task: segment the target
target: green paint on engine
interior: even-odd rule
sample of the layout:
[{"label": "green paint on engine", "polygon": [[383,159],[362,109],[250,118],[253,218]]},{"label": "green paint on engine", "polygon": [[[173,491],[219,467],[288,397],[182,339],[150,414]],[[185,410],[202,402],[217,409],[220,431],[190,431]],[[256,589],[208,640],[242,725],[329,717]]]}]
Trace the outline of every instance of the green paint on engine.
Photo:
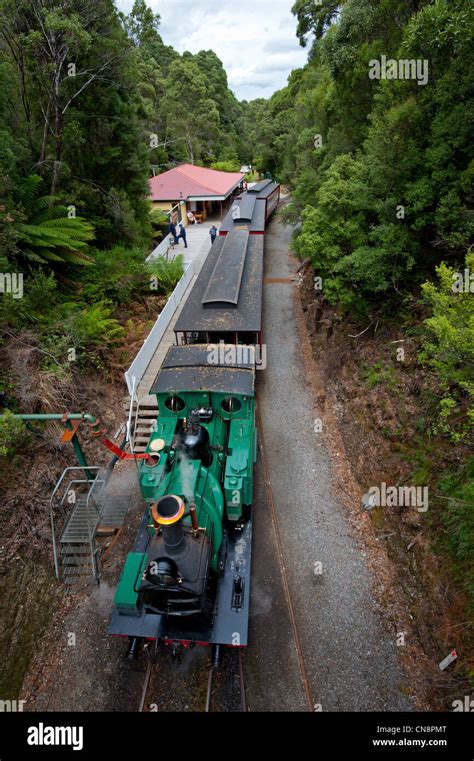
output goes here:
[{"label": "green paint on engine", "polygon": [[[144,498],[149,506],[164,496],[172,494],[181,497],[185,503],[184,525],[190,526],[189,504],[195,503],[199,527],[212,539],[211,568],[217,572],[224,520],[236,522],[242,518],[244,508],[252,505],[253,469],[257,454],[254,403],[253,395],[235,394],[230,398],[228,393],[199,391],[181,391],[177,388],[172,394],[157,393],[159,413],[146,450],[151,453],[158,452],[152,442],[160,438],[159,455],[152,466],[144,460],[139,462],[139,483]],[[212,419],[201,419],[200,424],[208,431],[211,460],[185,458],[177,448],[178,435],[189,420],[192,410],[211,407]],[[148,554],[131,552],[127,558],[115,597],[115,605],[132,615],[137,609],[137,594],[134,590],[146,565]],[[150,536],[153,532],[151,517],[149,513]]]},{"label": "green paint on engine", "polygon": [[232,520],[238,520],[242,513],[242,505],[250,505],[252,501],[252,472],[254,460],[253,445],[255,440],[253,421],[236,419],[231,422],[228,446],[228,454],[225,471],[224,488],[228,517]]},{"label": "green paint on engine", "polygon": [[[234,394],[229,412],[228,394],[220,393],[175,391],[170,402],[170,394],[164,393],[157,394],[159,414],[146,451],[153,452],[152,440],[162,439],[164,443],[158,464],[152,467],[143,462],[139,466],[140,485],[144,497],[149,504],[168,494],[174,494],[185,499],[186,513],[191,502],[196,504],[199,526],[212,536],[213,550],[211,566],[216,571],[219,551],[222,539],[222,523],[225,515],[231,521],[241,520],[244,507],[252,504],[253,467],[256,457],[256,435],[254,423],[254,396]],[[187,460],[180,457],[175,448],[176,436],[190,415],[192,409],[212,406],[213,415],[210,421],[202,421],[201,425],[208,430],[212,461],[207,467],[198,460]],[[190,517],[183,518],[185,524],[190,525]]]},{"label": "green paint on engine", "polygon": [[146,558],[146,554],[132,552],[128,554],[115,597],[115,604],[120,608],[131,610],[136,608],[137,598],[137,594],[134,590],[135,583],[145,564]]}]

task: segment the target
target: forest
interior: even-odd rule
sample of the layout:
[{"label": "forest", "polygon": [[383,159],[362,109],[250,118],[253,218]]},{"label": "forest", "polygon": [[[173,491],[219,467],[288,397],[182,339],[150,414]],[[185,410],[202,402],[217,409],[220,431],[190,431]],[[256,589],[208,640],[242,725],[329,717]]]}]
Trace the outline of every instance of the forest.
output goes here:
[{"label": "forest", "polygon": [[[35,412],[83,403],[91,373],[108,382],[117,382],[182,272],[180,260],[151,271],[144,261],[166,220],[151,211],[146,192],[149,177],[183,161],[235,172],[244,163],[271,174],[289,189],[291,199],[280,214],[294,227],[293,252],[310,266],[317,296],[341,324],[382,331],[413,347],[410,362],[425,378],[413,392],[422,408],[408,453],[422,482],[447,499],[433,512],[434,529],[463,595],[474,590],[474,462],[472,458],[474,333],[473,166],[472,154],[473,72],[469,62],[473,44],[474,8],[467,0],[296,0],[293,7],[300,44],[308,50],[307,64],[289,74],[288,85],[265,100],[239,101],[229,87],[223,64],[212,50],[179,54],[160,36],[160,19],[143,0],[136,0],[129,15],[121,14],[111,0],[0,0],[0,356],[0,400],[5,410]],[[8,413],[0,425],[0,471],[8,472],[11,458],[27,451],[32,434]],[[397,386],[396,370],[383,359],[360,369],[368,387]],[[150,292],[150,274],[158,275],[160,291]],[[402,71],[389,62],[405,61]]]},{"label": "forest", "polygon": [[[74,377],[85,369],[107,370],[114,355],[121,370],[128,359],[119,350],[139,342],[150,320],[141,325],[124,307],[142,302],[152,304],[171,290],[181,274],[181,262],[156,263],[153,273],[143,264],[155,238],[166,229],[166,217],[156,211],[151,213],[147,198],[149,177],[185,160],[231,171],[242,160],[250,160],[245,138],[245,109],[229,89],[223,65],[212,50],[180,55],[159,36],[160,18],[141,0],[136,1],[128,17],[118,12],[112,0],[32,0],[2,0],[0,7],[0,270],[3,274],[0,312],[5,348],[13,341],[35,347],[37,388],[43,387],[43,398],[27,399],[10,388],[15,374],[15,352],[8,349],[0,381],[5,405],[10,409],[48,406],[57,380],[70,404]],[[150,292],[150,274],[159,277],[160,293]],[[9,447],[13,422],[4,433],[1,446]],[[15,291],[19,273],[22,293]]]}]

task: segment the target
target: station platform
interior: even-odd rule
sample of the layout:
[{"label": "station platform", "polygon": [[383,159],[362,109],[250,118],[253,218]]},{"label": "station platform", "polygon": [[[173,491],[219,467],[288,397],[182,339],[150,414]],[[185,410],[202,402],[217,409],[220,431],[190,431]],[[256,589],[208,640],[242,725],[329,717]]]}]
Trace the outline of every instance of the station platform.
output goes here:
[{"label": "station platform", "polygon": [[[211,218],[200,224],[196,225],[188,225],[186,229],[188,247],[185,248],[181,239],[174,250],[174,254],[184,254],[185,265],[192,262],[194,273],[170,321],[168,326],[149,363],[136,389],[136,398],[138,402],[138,411],[134,439],[134,452],[139,453],[144,451],[149,438],[151,427],[156,419],[157,413],[156,397],[148,393],[162,365],[164,359],[169,348],[175,344],[174,327],[184,305],[211,248],[211,242],[209,231],[213,223],[219,229],[219,222]],[[125,411],[128,418],[131,400],[128,395],[125,400]]]}]

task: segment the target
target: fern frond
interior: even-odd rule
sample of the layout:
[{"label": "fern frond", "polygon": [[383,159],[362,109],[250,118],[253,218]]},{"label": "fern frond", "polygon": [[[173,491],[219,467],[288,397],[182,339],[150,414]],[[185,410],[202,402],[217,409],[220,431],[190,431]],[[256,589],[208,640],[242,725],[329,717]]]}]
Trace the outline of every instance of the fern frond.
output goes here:
[{"label": "fern frond", "polygon": [[27,217],[26,222],[18,224],[19,246],[25,257],[32,261],[45,262],[59,262],[86,265],[92,264],[93,260],[85,253],[88,249],[88,242],[94,239],[94,227],[88,221],[81,217],[71,218],[67,216],[67,208],[58,202],[57,198],[49,195],[43,196],[38,196],[42,183],[41,178],[36,175],[31,175],[23,180],[20,184],[20,194]]}]

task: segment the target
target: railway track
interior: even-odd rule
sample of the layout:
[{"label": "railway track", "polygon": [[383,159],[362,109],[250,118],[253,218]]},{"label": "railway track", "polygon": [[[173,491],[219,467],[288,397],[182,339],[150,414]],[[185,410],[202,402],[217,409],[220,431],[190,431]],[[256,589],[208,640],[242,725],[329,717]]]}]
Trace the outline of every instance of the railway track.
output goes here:
[{"label": "railway track", "polygon": [[[224,647],[220,649],[214,648],[210,665],[206,670],[203,663],[194,681],[194,688],[196,695],[193,705],[183,709],[208,712],[247,712],[248,708],[243,669],[244,656],[241,649]],[[300,673],[308,712],[315,712],[315,705],[307,672],[290,589],[277,513],[272,492],[261,418],[257,407],[256,415],[259,434],[259,450],[267,499],[276,540],[278,560]],[[139,712],[148,711],[167,710],[164,706],[166,701],[159,699],[155,695],[149,696],[150,681],[154,682],[159,646],[150,643],[146,646],[147,652],[147,660],[141,697],[139,707]],[[173,678],[167,667],[159,674],[160,682],[170,682],[169,690],[173,691]],[[168,710],[184,710],[175,703]],[[202,696],[204,692],[204,680],[206,681],[204,706],[202,704]]]},{"label": "railway track", "polygon": [[[203,711],[207,713],[216,712],[244,712],[248,711],[243,668],[244,657],[240,648],[213,648],[211,663],[207,667],[204,660],[192,667],[192,673],[186,668],[186,676],[189,680],[186,697],[177,694],[175,677],[182,681],[183,675],[179,676],[175,670],[180,666],[171,664],[158,644],[146,643],[144,650],[146,654],[146,666],[138,711]],[[256,416],[259,433],[259,451],[268,506],[276,539],[277,554],[287,608],[292,631],[303,690],[308,711],[312,713],[316,710],[307,672],[288,577],[278,517],[273,497],[261,417],[257,406]],[[156,678],[157,672],[156,667],[159,651],[165,660],[159,670],[159,684]]]},{"label": "railway track", "polygon": [[148,706],[146,700],[153,668],[156,663],[158,648],[156,643],[147,648],[147,663],[140,701],[138,712],[140,713],[145,711],[145,706]]},{"label": "railway track", "polygon": [[232,649],[226,648],[222,663],[220,663],[220,653],[218,649],[213,651],[213,659],[209,670],[206,697],[205,712],[233,711],[248,712],[243,669],[243,657],[241,648]]},{"label": "railway track", "polygon": [[[207,671],[205,697],[205,705],[199,704],[199,697],[196,698],[196,703],[192,710],[202,711],[207,713],[216,712],[244,712],[248,711],[245,687],[243,667],[243,656],[240,648],[222,648],[213,647],[211,663]],[[146,667],[144,673],[138,710],[140,712],[154,712],[167,710],[165,700],[154,694],[153,683],[157,673],[157,667],[159,649],[159,645],[150,645],[146,650]],[[159,671],[160,681],[162,688],[166,682],[170,681],[169,690],[173,692],[173,684],[171,680],[172,670],[166,674],[167,668]],[[199,689],[198,694],[203,695],[203,689]],[[177,706],[173,706],[172,710],[177,710]],[[202,674],[201,683],[203,687]]]}]

